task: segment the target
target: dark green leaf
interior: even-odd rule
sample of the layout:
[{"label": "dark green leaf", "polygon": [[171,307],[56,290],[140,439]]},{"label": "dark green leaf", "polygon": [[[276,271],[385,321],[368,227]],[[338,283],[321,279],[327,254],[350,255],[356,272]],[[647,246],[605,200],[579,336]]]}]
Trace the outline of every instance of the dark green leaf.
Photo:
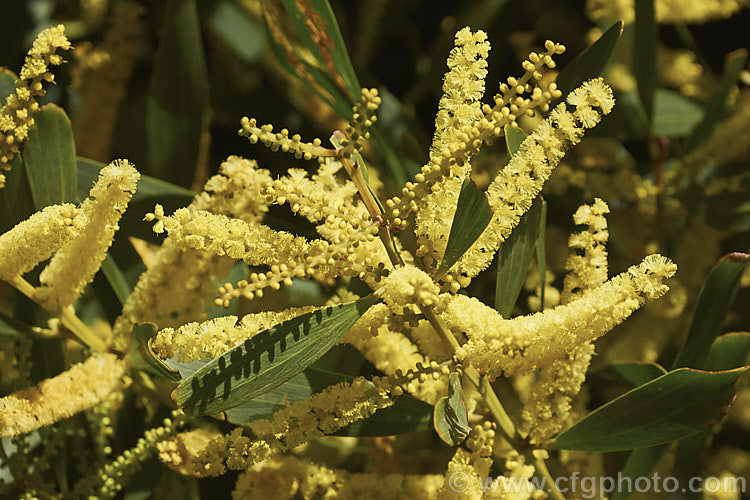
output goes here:
[{"label": "dark green leaf", "polygon": [[636,387],[644,384],[667,373],[663,367],[656,363],[650,362],[628,361],[615,361],[596,373],[596,378],[610,382],[625,385],[632,387]]},{"label": "dark green leaf", "polygon": [[0,229],[0,234],[9,230],[17,224],[32,215],[36,210],[33,204],[31,192],[25,170],[23,159],[21,154],[17,154],[10,162],[10,171],[3,172],[6,178],[5,188],[0,189]]},{"label": "dark green leaf", "polygon": [[624,486],[613,493],[612,500],[626,500],[631,494],[634,488],[627,488],[628,483],[627,479],[630,479],[631,485],[639,478],[648,476],[660,460],[669,447],[669,444],[658,445],[658,446],[642,448],[633,450],[630,454],[621,473],[623,480],[617,486]]},{"label": "dark green leaf", "polygon": [[425,431],[433,427],[433,410],[432,406],[408,395],[401,395],[392,406],[378,411],[369,418],[355,422],[335,434],[335,435],[365,437],[386,436]]},{"label": "dark green leaf", "polygon": [[52,103],[42,107],[34,116],[34,124],[30,129],[27,143],[23,151],[23,159],[34,205],[37,210],[50,205],[77,201],[77,169],[74,144],[70,120],[62,109]]},{"label": "dark green leaf", "polygon": [[549,448],[590,451],[619,451],[654,446],[685,437],[708,428],[723,418],[735,396],[734,383],[748,368],[718,372],[706,372],[683,368],[677,369],[632,390],[620,397],[598,408],[555,438]]},{"label": "dark green leaf", "polygon": [[212,29],[239,57],[244,63],[253,63],[259,61],[265,45],[264,35],[261,27],[256,20],[249,16],[246,10],[230,0],[225,0],[218,3],[212,11],[208,22]]},{"label": "dark green leaf", "polygon": [[468,435],[471,429],[469,428],[465,404],[463,398],[460,375],[456,372],[452,372],[449,377],[448,396],[439,399],[434,408],[433,425],[438,435],[444,442],[450,446],[458,446]]},{"label": "dark green leaf", "polygon": [[115,262],[111,255],[107,254],[101,266],[101,270],[111,287],[121,305],[124,304],[131,292],[131,288],[119,267]]},{"label": "dark green leaf", "polygon": [[32,327],[7,315],[0,312],[0,342],[15,341],[19,339],[23,335],[29,335],[33,332]]},{"label": "dark green leaf", "polygon": [[541,198],[535,198],[530,209],[522,216],[519,223],[513,230],[511,234],[501,245],[498,254],[498,268],[496,282],[495,309],[505,318],[509,318],[527,275],[530,263],[538,242],[542,203]]},{"label": "dark green leaf", "polygon": [[492,211],[485,195],[479,190],[471,179],[466,178],[463,182],[444,255],[436,276],[441,276],[446,273],[471,246],[482,233],[489,223],[492,217]]},{"label": "dark green leaf", "polygon": [[743,69],[747,60],[748,53],[746,49],[738,49],[727,56],[725,64],[724,74],[720,85],[703,119],[695,128],[688,139],[686,143],[684,151],[687,153],[693,149],[699,144],[707,139],[715,125],[725,112],[727,99],[738,78],[740,73]]},{"label": "dark green leaf", "polygon": [[351,98],[355,100],[359,98],[360,90],[360,85],[352,64],[340,30],[330,4],[328,0],[312,0],[312,5],[322,19],[322,24],[319,28],[324,29],[333,45],[330,49],[334,64],[346,86]]},{"label": "dark green leaf", "polygon": [[6,99],[9,95],[15,91],[15,85],[16,75],[12,72],[6,68],[0,67],[0,103],[4,104]]},{"label": "dark green leaf", "polygon": [[696,124],[700,121],[703,116],[703,111],[700,106],[676,92],[660,89],[656,89],[654,97],[653,133],[657,135],[669,137],[682,137],[687,136]]},{"label": "dark green leaf", "polygon": [[148,141],[149,173],[183,186],[190,186],[197,164],[200,140],[208,94],[207,79],[198,14],[194,0],[168,0],[150,82],[146,113],[146,126]]},{"label": "dark green leaf", "polygon": [[508,125],[505,125],[504,129],[504,133],[506,145],[506,153],[509,161],[514,155],[516,155],[521,145],[527,136],[522,129]]},{"label": "dark green leaf", "polygon": [[130,343],[130,348],[131,366],[137,369],[145,371],[156,375],[165,377],[175,382],[179,381],[180,377],[176,371],[171,369],[159,358],[153,352],[150,345],[151,339],[156,335],[158,328],[154,323],[138,323],[133,327],[132,334],[133,337]]},{"label": "dark green leaf", "polygon": [[[750,332],[738,332],[723,335],[717,338],[712,345],[704,365],[705,369],[715,371],[739,368],[746,365],[750,351]],[[711,428],[678,441],[674,467],[675,476],[684,481],[697,473],[698,463],[700,454],[711,434]]]},{"label": "dark green leaf", "polygon": [[739,368],[746,365],[750,354],[750,332],[732,332],[720,336],[713,342],[707,358],[704,364],[704,369],[711,371],[725,370]]},{"label": "dark green leaf", "polygon": [[703,368],[711,346],[719,334],[728,312],[738,291],[742,274],[750,258],[748,254],[736,252],[722,257],[710,272],[700,292],[688,336],[674,363],[672,368],[686,367]]},{"label": "dark green leaf", "polygon": [[556,80],[557,85],[564,96],[588,80],[599,76],[608,62],[623,31],[623,23],[619,20],[604,32],[597,41],[567,64],[560,72]]},{"label": "dark green leaf", "polygon": [[293,318],[256,335],[210,362],[182,382],[172,394],[173,400],[191,414],[196,415],[215,414],[251,400],[277,387],[301,372],[318,359],[337,343],[355,322],[377,299],[370,296],[357,301],[325,308]]},{"label": "dark green leaf", "polygon": [[539,226],[538,237],[536,247],[538,270],[539,270],[540,290],[540,312],[544,310],[546,283],[546,272],[547,268],[546,263],[546,232],[547,210],[548,206],[546,201],[541,197],[541,210],[539,218]]},{"label": "dark green leaf", "polygon": [[658,28],[655,18],[654,0],[635,0],[635,26],[633,55],[634,65],[634,73],[638,86],[638,92],[642,106],[650,120],[653,116],[654,106],[654,91],[657,85],[656,56],[656,50],[658,43]]}]

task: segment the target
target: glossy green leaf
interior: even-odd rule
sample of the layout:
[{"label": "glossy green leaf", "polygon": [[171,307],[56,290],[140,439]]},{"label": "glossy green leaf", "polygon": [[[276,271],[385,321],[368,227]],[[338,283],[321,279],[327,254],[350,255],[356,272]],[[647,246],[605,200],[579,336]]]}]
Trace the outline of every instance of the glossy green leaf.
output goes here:
[{"label": "glossy green leaf", "polygon": [[471,429],[468,424],[468,419],[462,391],[460,375],[456,372],[452,372],[449,377],[448,396],[439,399],[434,408],[433,424],[436,432],[441,439],[450,446],[458,446],[468,435]]},{"label": "glossy green leaf", "polygon": [[101,270],[111,287],[121,305],[125,303],[132,290],[122,272],[110,254],[107,254],[101,266]]},{"label": "glossy green leaf", "polygon": [[22,156],[21,154],[17,154],[10,162],[10,170],[4,172],[6,180],[4,188],[0,189],[0,232],[1,234],[9,230],[17,224],[32,215],[36,210],[34,206]]},{"label": "glossy green leaf", "polygon": [[656,48],[658,44],[658,28],[655,18],[654,0],[635,0],[635,25],[633,57],[634,63],[633,71],[638,87],[638,92],[642,106],[650,120],[653,116],[654,106],[654,92],[657,85],[656,56]]},{"label": "glossy green leaf", "polygon": [[595,410],[555,438],[550,444],[549,448],[588,451],[619,451],[654,446],[682,438],[703,430],[716,423],[723,418],[735,396],[734,384],[746,368],[717,372],[706,372],[684,368],[677,369],[632,390]]},{"label": "glossy green leaf", "polygon": [[200,140],[208,97],[207,73],[205,65],[199,20],[195,0],[169,0],[165,10],[149,88],[146,110],[146,127],[148,142],[148,163],[146,171],[151,174],[183,186],[190,186],[197,165]]},{"label": "glossy green leaf", "polygon": [[[236,407],[227,410],[225,414],[228,421],[237,425],[247,425],[260,418],[270,419],[274,413],[294,403],[306,400],[311,396],[334,384],[351,381],[352,377],[337,373],[313,368],[308,368],[301,373],[272,390]],[[355,422],[335,434],[344,436],[381,436],[423,431],[432,428],[432,406],[407,395],[403,395],[397,399],[394,406],[380,410],[366,419]]]},{"label": "glossy green leaf", "polygon": [[15,91],[15,85],[16,75],[11,71],[6,68],[0,67],[0,101],[3,105],[6,99],[9,95]]},{"label": "glossy green leaf", "polygon": [[19,339],[23,335],[28,335],[32,333],[32,327],[14,318],[0,312],[0,342],[15,341]]},{"label": "glossy green leaf", "polygon": [[622,481],[616,486],[623,486],[620,489],[612,494],[612,500],[626,500],[632,493],[632,488],[627,488],[628,483],[627,479],[630,479],[630,484],[634,484],[637,479],[643,477],[648,477],[651,473],[669,447],[669,444],[664,444],[651,447],[636,449],[631,452],[621,472]]},{"label": "glossy green leaf", "polygon": [[723,256],[710,272],[700,292],[688,336],[675,361],[672,368],[686,367],[703,368],[711,346],[719,334],[726,317],[738,291],[742,274],[750,259],[750,255],[736,252]]},{"label": "glossy green leaf", "polygon": [[509,161],[518,151],[521,145],[527,136],[523,130],[517,127],[515,128],[509,125],[505,125],[504,130],[504,134],[506,146],[506,154]]},{"label": "glossy green leaf", "polygon": [[360,89],[360,85],[352,64],[337,21],[330,4],[328,0],[311,0],[314,9],[319,14],[322,21],[322,25],[332,43],[331,52],[335,66],[344,82],[349,93],[354,100],[359,99]]},{"label": "glossy green leaf", "polygon": [[568,63],[560,72],[556,80],[557,85],[564,96],[588,80],[597,77],[601,74],[612,54],[623,31],[623,23],[618,21],[605,31],[598,40]]},{"label": "glossy green leaf", "polygon": [[29,132],[29,136],[23,152],[23,159],[34,205],[37,210],[50,205],[77,201],[77,169],[74,144],[70,120],[61,108],[53,104],[49,104],[42,107],[34,116],[34,123]]},{"label": "glossy green leaf", "polygon": [[495,309],[505,318],[509,318],[519,295],[526,277],[532,257],[535,251],[539,236],[539,231],[542,208],[542,202],[540,198],[536,198],[533,202],[531,207],[521,218],[518,225],[514,228],[511,234],[501,245],[498,254],[498,266],[495,293]]},{"label": "glossy green leaf", "polygon": [[689,99],[676,92],[660,89],[656,89],[654,96],[654,113],[652,129],[654,134],[674,138],[687,136],[695,126],[702,118],[704,113],[701,107]]},{"label": "glossy green leaf", "polygon": [[726,110],[727,99],[731,91],[734,87],[741,71],[744,69],[748,55],[747,49],[739,49],[727,55],[724,72],[721,82],[712,102],[711,102],[703,119],[695,128],[686,142],[684,151],[687,153],[693,149],[699,144],[707,139],[716,123],[721,119]]},{"label": "glossy green leaf", "polygon": [[[750,354],[750,332],[736,332],[720,336],[714,341],[704,364],[704,369],[718,371],[739,368],[746,365]],[[685,480],[697,474],[700,455],[712,433],[711,428],[678,441],[674,465],[674,475],[681,480]]]},{"label": "glossy green leaf", "polygon": [[637,387],[646,383],[667,373],[666,369],[656,363],[650,362],[628,361],[615,361],[596,373],[595,377],[599,379],[614,383],[625,385],[632,387]]},{"label": "glossy green leaf", "polygon": [[219,2],[211,12],[208,23],[212,29],[221,39],[244,63],[254,63],[260,60],[265,44],[265,40],[262,28],[255,19],[250,16],[247,11],[231,0],[224,0]]},{"label": "glossy green leaf", "polygon": [[536,246],[537,261],[539,273],[540,287],[540,312],[544,310],[546,283],[546,272],[547,268],[546,261],[546,232],[547,210],[548,206],[546,201],[541,197],[541,207],[539,219],[539,228]]},{"label": "glossy green leaf", "polygon": [[150,343],[151,339],[155,336],[158,330],[157,326],[153,323],[138,323],[133,327],[132,334],[132,340],[130,343],[130,350],[131,366],[137,369],[146,371],[152,374],[165,377],[175,382],[180,381],[180,376],[176,371],[171,369],[154,354],[151,348]]},{"label": "glossy green leaf", "polygon": [[485,194],[478,190],[472,179],[466,178],[463,182],[458,201],[443,259],[436,275],[441,276],[446,273],[471,246],[486,228],[492,217],[492,211]]},{"label": "glossy green leaf", "polygon": [[215,414],[244,403],[272,390],[301,372],[322,356],[335,345],[359,318],[378,299],[368,296],[360,300],[317,310],[286,321],[256,335],[208,363],[182,382],[172,394],[172,399],[189,414],[198,415]]}]

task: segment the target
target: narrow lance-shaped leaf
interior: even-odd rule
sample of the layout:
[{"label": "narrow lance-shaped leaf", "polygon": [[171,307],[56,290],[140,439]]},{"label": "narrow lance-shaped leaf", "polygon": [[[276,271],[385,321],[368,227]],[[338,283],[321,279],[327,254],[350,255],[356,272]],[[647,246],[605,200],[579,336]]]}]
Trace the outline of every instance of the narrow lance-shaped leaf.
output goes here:
[{"label": "narrow lance-shaped leaf", "polygon": [[453,372],[449,377],[448,396],[439,399],[434,408],[434,413],[433,422],[435,430],[439,437],[447,444],[451,446],[458,446],[468,435],[470,431],[467,414],[462,391],[460,374]]},{"label": "narrow lance-shaped leaf", "polygon": [[132,332],[133,341],[130,344],[130,350],[131,366],[136,369],[143,370],[155,375],[165,377],[175,382],[179,381],[180,377],[176,370],[172,370],[153,353],[150,344],[151,339],[156,335],[158,329],[154,323],[139,323],[134,326]]},{"label": "narrow lance-shaped leaf", "polygon": [[702,368],[712,344],[719,334],[728,312],[738,292],[741,277],[750,259],[750,254],[735,252],[722,257],[710,272],[700,292],[688,336],[674,363],[672,368],[687,367]]},{"label": "narrow lance-shaped leaf", "polygon": [[669,443],[655,446],[637,449],[633,450],[629,456],[621,472],[621,476],[624,480],[618,482],[617,486],[618,490],[613,493],[612,500],[625,500],[633,493],[633,488],[627,488],[628,478],[632,484],[639,478],[648,476],[669,447]]},{"label": "narrow lance-shaped leaf", "polygon": [[636,387],[644,384],[667,373],[665,369],[657,363],[651,362],[625,361],[615,361],[594,374],[595,378],[611,382],[628,385],[632,387]]},{"label": "narrow lance-shaped leaf", "polygon": [[198,415],[215,414],[239,405],[272,390],[301,372],[317,360],[339,341],[357,320],[377,299],[372,295],[360,300],[317,310],[286,321],[256,335],[208,363],[182,382],[172,394],[172,399],[189,414]]},{"label": "narrow lance-shaped leaf", "polygon": [[[739,368],[746,365],[750,354],[750,332],[736,332],[723,335],[717,338],[712,345],[704,365],[705,369],[718,371]],[[686,480],[697,473],[700,454],[709,438],[712,430],[708,429],[683,439],[678,442],[674,465],[674,475],[681,480]]]},{"label": "narrow lance-shaped leaf", "polygon": [[714,126],[725,112],[727,99],[747,61],[748,53],[746,49],[738,49],[727,56],[724,73],[719,88],[710,104],[706,113],[703,119],[695,128],[692,132],[685,145],[685,153],[689,152],[709,136]]},{"label": "narrow lance-shaped leaf", "polygon": [[662,89],[656,89],[654,97],[654,106],[653,133],[660,136],[664,136],[673,138],[678,137],[684,137],[688,135],[696,124],[701,120],[704,114],[702,108],[691,100],[676,92]]},{"label": "narrow lance-shaped leaf", "polygon": [[131,288],[119,267],[110,254],[108,253],[101,265],[101,270],[111,287],[121,305],[125,303],[131,291]]},{"label": "narrow lance-shaped leaf", "polygon": [[748,368],[744,367],[739,369],[717,372],[706,372],[684,368],[673,371],[632,390],[620,397],[598,408],[558,436],[549,444],[548,448],[588,451],[619,451],[659,445],[694,434],[720,421],[728,410],[735,396],[734,383]]},{"label": "narrow lance-shaped leaf", "polygon": [[537,260],[539,273],[540,287],[540,312],[544,311],[546,284],[546,230],[547,212],[548,206],[546,201],[542,197],[541,202],[541,209],[539,219],[539,228],[536,246]]},{"label": "narrow lance-shaped leaf", "polygon": [[584,82],[600,75],[611,56],[623,30],[623,23],[618,21],[605,31],[598,40],[568,63],[561,71],[556,80],[557,86],[562,92],[563,96],[580,86]]},{"label": "narrow lance-shaped leaf", "polygon": [[37,210],[50,205],[77,201],[77,168],[74,143],[70,121],[64,111],[53,103],[42,107],[34,116],[34,123],[29,132],[29,137],[23,152],[23,159],[34,205]]},{"label": "narrow lance-shaped leaf", "polygon": [[485,195],[479,191],[471,179],[467,178],[463,182],[458,201],[443,259],[437,272],[436,277],[438,278],[445,274],[471,246],[482,233],[489,223],[492,217],[492,211]]},{"label": "narrow lance-shaped leaf", "polygon": [[[509,318],[525,280],[533,254],[536,248],[539,233],[542,204],[542,200],[538,197],[533,200],[530,210],[523,214],[518,224],[513,230],[511,234],[502,244],[498,252],[498,267],[496,279],[495,298],[495,309],[505,318]],[[505,135],[509,159],[517,152],[526,135],[519,129],[505,126]]]},{"label": "narrow lance-shaped leaf", "polygon": [[166,6],[150,84],[146,110],[146,126],[148,142],[148,173],[188,187],[192,181],[197,164],[200,140],[208,94],[208,86],[199,21],[195,0],[169,0]]}]

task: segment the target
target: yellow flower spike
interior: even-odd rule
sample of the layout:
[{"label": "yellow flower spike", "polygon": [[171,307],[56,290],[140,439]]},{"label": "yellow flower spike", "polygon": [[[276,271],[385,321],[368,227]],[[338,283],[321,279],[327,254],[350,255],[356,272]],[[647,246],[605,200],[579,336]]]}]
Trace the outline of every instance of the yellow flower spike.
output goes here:
[{"label": "yellow flower spike", "polygon": [[[71,48],[71,44],[65,36],[63,24],[47,29],[39,33],[27,55],[24,65],[16,82],[16,92],[8,96],[0,112],[0,172],[10,169],[10,162],[18,152],[27,139],[29,130],[34,123],[33,115],[40,107],[34,98],[46,95],[41,81],[54,83],[54,75],[48,71],[48,65],[60,65],[63,61],[62,57],[54,53],[58,49],[66,50]],[[5,176],[0,173],[0,189],[5,186]]]},{"label": "yellow flower spike", "polygon": [[473,245],[459,260],[451,273],[457,281],[469,279],[488,267],[500,245],[509,235],[540,190],[569,147],[579,142],[584,129],[597,123],[601,114],[608,114],[615,103],[611,89],[599,78],[586,82],[567,97],[576,108],[570,112],[563,103],[559,104],[547,120],[541,123],[522,143],[518,152],[492,182],[487,190],[488,200],[493,211],[493,217],[486,229]]},{"label": "yellow flower spike", "polygon": [[79,209],[71,204],[49,206],[31,216],[4,234],[0,235],[0,279],[9,282],[31,270],[38,264],[47,259],[72,239],[78,235],[82,228],[82,220]]},{"label": "yellow flower spike", "polygon": [[[747,8],[750,4],[747,0],[655,0],[654,5],[656,22],[667,24],[683,23],[692,24],[702,24],[713,20],[724,19],[730,17],[738,12],[743,8]],[[627,24],[634,22],[635,18],[634,0],[588,0],[586,4],[586,12],[589,18],[596,22],[605,21],[621,20]]]},{"label": "yellow flower spike", "polygon": [[41,286],[36,290],[35,299],[49,311],[59,311],[76,301],[86,286],[92,281],[112,243],[119,221],[135,191],[140,174],[127,160],[116,160],[101,170],[98,180],[92,188],[89,197],[82,203],[81,213],[84,223],[79,235],[60,249],[40,275]]},{"label": "yellow flower spike", "polygon": [[121,391],[127,385],[124,379],[127,367],[125,361],[118,359],[114,354],[104,354],[88,359],[55,377],[42,381],[38,385],[0,399],[0,437],[14,436],[26,433],[54,423],[91,408],[100,403],[116,391]]},{"label": "yellow flower spike", "polygon": [[546,365],[570,352],[575,346],[595,339],[605,334],[635,311],[648,299],[657,299],[669,289],[662,282],[676,273],[676,265],[663,256],[656,254],[647,257],[638,265],[631,268],[576,300],[541,313],[505,320],[493,309],[472,298],[458,295],[452,299],[442,317],[452,329],[465,332],[470,341],[460,347],[457,354],[459,359],[464,360],[478,369],[486,370],[493,379],[503,373],[507,376],[527,372],[535,368]]}]

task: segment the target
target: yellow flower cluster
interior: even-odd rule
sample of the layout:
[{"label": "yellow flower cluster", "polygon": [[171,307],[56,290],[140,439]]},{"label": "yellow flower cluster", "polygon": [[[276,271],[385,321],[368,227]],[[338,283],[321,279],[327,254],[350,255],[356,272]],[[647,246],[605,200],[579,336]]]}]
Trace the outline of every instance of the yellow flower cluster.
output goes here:
[{"label": "yellow flower cluster", "polygon": [[576,300],[541,313],[505,320],[495,311],[478,300],[461,295],[455,296],[447,306],[443,318],[452,329],[465,333],[470,340],[457,351],[458,358],[466,361],[478,369],[486,370],[494,378],[504,372],[508,376],[529,371],[557,360],[578,345],[602,336],[629,316],[645,302],[644,298],[655,299],[663,295],[669,288],[661,282],[675,274],[676,267],[671,261],[659,255],[652,255],[645,258],[642,263],[615,277]]},{"label": "yellow flower cluster", "polygon": [[566,270],[569,271],[564,280],[564,287],[561,300],[564,304],[580,296],[585,292],[593,289],[604,283],[607,278],[607,254],[605,246],[609,236],[605,214],[609,213],[609,206],[602,200],[597,197],[593,205],[582,205],[573,216],[575,224],[588,226],[588,230],[571,235],[568,246],[572,249],[583,252],[583,254],[573,252],[566,261]]},{"label": "yellow flower cluster", "polygon": [[126,362],[111,354],[101,354],[74,366],[59,375],[41,382],[36,386],[26,389],[0,399],[0,437],[16,436],[49,425],[96,406],[116,391],[121,391],[128,384],[124,379],[127,368]]},{"label": "yellow flower cluster", "polygon": [[208,357],[214,358],[234,347],[256,334],[282,322],[315,309],[314,305],[300,308],[289,308],[279,312],[269,311],[245,315],[238,324],[236,316],[225,316],[206,321],[201,323],[193,322],[183,325],[176,329],[166,328],[159,331],[152,341],[151,346],[155,354],[164,359],[169,359],[177,355],[180,362],[204,359]]},{"label": "yellow flower cluster", "polygon": [[467,252],[463,255],[452,269],[455,281],[450,283],[454,290],[458,288],[454,283],[466,286],[471,278],[489,266],[496,251],[518,223],[522,214],[526,212],[555,167],[563,157],[567,148],[579,142],[585,130],[594,126],[615,106],[612,91],[600,78],[586,82],[567,96],[567,103],[575,108],[571,113],[561,102],[550,114],[549,118],[537,126],[533,133],[524,140],[517,153],[488,187],[487,193],[493,216],[487,228]]},{"label": "yellow flower cluster", "polygon": [[[378,410],[392,405],[394,401],[388,393],[392,391],[396,394],[403,393],[402,388],[387,378],[373,378],[371,382],[361,376],[348,383],[342,383],[331,386],[303,401],[297,402],[275,413],[272,420],[255,420],[249,427],[254,437],[243,436],[241,427],[226,435],[219,435],[209,440],[201,438],[182,441],[181,434],[159,446],[159,458],[166,463],[179,467],[187,473],[201,477],[223,474],[228,469],[241,470],[266,459],[271,455],[289,450],[322,436],[336,431],[354,422],[368,417]],[[415,374],[413,372],[396,383],[407,384]]]},{"label": "yellow flower cluster", "polygon": [[[731,17],[742,9],[750,6],[749,0],[655,0],[654,5],[656,22],[667,24],[677,23],[700,24],[715,20]],[[598,22],[620,20],[629,24],[635,20],[634,0],[586,0],[586,12],[591,21]]]},{"label": "yellow flower cluster", "polygon": [[[522,66],[527,72],[520,78],[510,77],[507,82],[500,85],[500,93],[494,96],[495,106],[481,105],[481,115],[462,125],[454,119],[450,125],[461,125],[455,132],[441,136],[441,127],[437,131],[439,140],[433,144],[438,150],[431,153],[429,161],[415,177],[415,182],[407,182],[400,196],[392,198],[386,202],[386,216],[396,228],[403,229],[408,225],[406,218],[412,212],[425,206],[428,201],[428,195],[433,192],[439,181],[465,168],[470,158],[478,153],[484,143],[490,144],[495,138],[503,135],[505,125],[517,125],[516,118],[533,111],[537,107],[544,111],[552,98],[561,96],[554,83],[550,84],[547,90],[531,85],[532,79],[540,82],[544,66],[551,68],[555,66],[552,55],[564,53],[565,47],[547,40],[545,44],[546,53],[532,53]],[[451,70],[446,77],[446,94],[458,96],[463,95],[474,98],[484,85],[483,79],[486,71],[482,62],[489,48],[484,32],[472,34],[469,29],[464,29],[457,34]],[[449,114],[443,116],[449,119],[452,112],[462,111],[461,119],[470,119],[474,108],[459,108],[451,104],[451,99],[447,98],[443,103]],[[450,141],[441,145],[440,140]],[[445,125],[442,121],[436,125]]]},{"label": "yellow flower cluster", "polygon": [[[205,308],[211,295],[215,293],[215,281],[229,274],[233,260],[187,247],[177,239],[168,237],[162,245],[155,261],[141,276],[135,288],[124,305],[122,313],[114,324],[114,345],[125,352],[133,325],[139,321],[153,321],[161,327],[177,327],[187,322],[206,319]],[[258,168],[256,162],[236,157],[229,157],[221,166],[219,173],[208,180],[202,193],[195,197],[188,210],[204,210],[236,217],[256,226],[267,209],[264,199],[258,195],[259,186],[271,178],[269,172]],[[180,269],[181,273],[175,273],[173,269]]]},{"label": "yellow flower cluster", "polygon": [[272,458],[260,464],[255,465],[240,474],[232,495],[235,500],[263,497],[268,498],[299,498],[308,499],[325,498],[331,500],[339,499],[344,500],[355,498],[363,500],[378,500],[384,498],[408,498],[414,500],[429,500],[435,497],[444,480],[444,476],[435,474],[417,475],[354,473],[343,470],[333,469],[292,456],[285,456]]},{"label": "yellow flower cluster", "polygon": [[[28,137],[29,130],[33,124],[33,114],[40,108],[35,99],[46,94],[41,82],[54,82],[54,75],[48,71],[48,66],[62,64],[63,57],[55,53],[58,48],[66,50],[72,46],[64,34],[64,25],[59,25],[40,32],[28,53],[19,77],[16,81],[16,92],[8,96],[4,105],[0,111],[0,171],[10,170],[10,163]],[[0,188],[4,187],[6,177],[0,173]]]},{"label": "yellow flower cluster", "polygon": [[9,282],[31,270],[38,264],[45,260],[79,234],[83,221],[79,218],[80,210],[72,204],[63,204],[46,207],[0,236],[0,279]]},{"label": "yellow flower cluster", "polygon": [[36,289],[35,299],[49,311],[54,312],[72,304],[81,294],[86,286],[92,281],[102,262],[118,228],[118,223],[136,189],[136,185],[140,176],[136,169],[126,160],[116,160],[101,170],[97,181],[90,191],[89,197],[82,203],[79,216],[82,220],[80,232],[76,237],[60,248],[40,276],[41,286]]}]

